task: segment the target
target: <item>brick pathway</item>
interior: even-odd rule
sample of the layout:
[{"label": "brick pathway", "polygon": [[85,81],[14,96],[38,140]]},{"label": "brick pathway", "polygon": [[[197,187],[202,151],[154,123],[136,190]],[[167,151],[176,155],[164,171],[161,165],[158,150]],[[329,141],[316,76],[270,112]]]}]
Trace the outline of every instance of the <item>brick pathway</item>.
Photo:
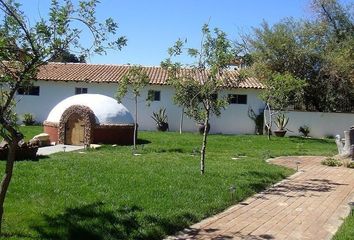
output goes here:
[{"label": "brick pathway", "polygon": [[349,210],[348,203],[354,201],[354,169],[350,169],[342,167],[329,167],[319,164],[323,157],[282,157],[271,160],[271,163],[277,164],[289,167],[296,168],[297,162],[299,163],[299,171],[295,174],[264,192],[258,194],[238,204],[231,207],[225,211],[192,226],[176,236],[166,238],[168,239],[247,239],[252,240],[275,239],[312,239],[316,240],[325,239],[330,239],[341,224],[343,219],[349,214]]}]

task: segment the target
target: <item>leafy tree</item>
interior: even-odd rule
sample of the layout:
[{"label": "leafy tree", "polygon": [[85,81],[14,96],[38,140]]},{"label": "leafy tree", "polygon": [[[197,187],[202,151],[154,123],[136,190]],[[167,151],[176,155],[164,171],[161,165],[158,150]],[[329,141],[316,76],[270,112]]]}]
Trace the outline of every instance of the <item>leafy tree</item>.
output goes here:
[{"label": "leafy tree", "polygon": [[260,98],[266,102],[266,110],[268,110],[264,112],[264,122],[267,128],[268,135],[268,139],[270,139],[273,120],[273,116],[284,110],[288,106],[302,98],[303,94],[302,88],[306,85],[306,81],[297,78],[288,73],[280,74],[282,73],[275,73],[267,75],[268,77],[265,81],[266,87],[263,91]]},{"label": "leafy tree", "polygon": [[132,66],[129,70],[127,74],[123,77],[122,81],[118,84],[117,96],[116,97],[118,102],[121,102],[123,97],[130,91],[132,93],[135,105],[135,115],[134,132],[133,141],[134,149],[136,149],[137,124],[138,118],[138,98],[140,97],[140,93],[143,88],[148,84],[149,84],[149,78],[147,74],[141,66]]},{"label": "leafy tree", "polygon": [[[174,102],[184,108],[186,115],[204,124],[203,140],[201,149],[200,170],[202,175],[205,171],[205,157],[208,133],[207,128],[209,123],[210,115],[214,114],[219,117],[221,110],[226,106],[227,102],[225,99],[217,98],[216,95],[225,84],[227,77],[225,71],[235,56],[235,53],[231,43],[227,38],[224,32],[216,28],[212,32],[207,24],[202,27],[201,49],[190,48],[184,49],[185,42],[178,40],[173,47],[168,50],[170,57],[161,63],[162,67],[169,71],[169,80],[175,89]],[[197,61],[194,64],[183,67],[181,63],[171,61],[172,57],[177,57],[185,53],[185,49],[188,55]]]},{"label": "leafy tree", "polygon": [[353,89],[354,79],[354,29],[352,8],[342,6],[335,0],[313,0],[314,19],[296,21],[292,19],[286,19],[272,26],[264,22],[259,28],[255,28],[253,34],[243,38],[244,42],[240,44],[245,52],[249,54],[252,64],[250,70],[254,76],[265,81],[267,85],[273,87],[277,85],[276,80],[280,73],[287,79],[291,75],[295,83],[301,81],[306,83],[302,87],[295,89],[301,92],[302,98],[295,99],[293,91],[289,96],[292,103],[306,110],[329,111],[353,111],[354,101],[354,93]]},{"label": "leafy tree", "polygon": [[[110,18],[102,23],[98,22],[96,18],[96,6],[99,0],[80,1],[78,6],[74,5],[71,0],[66,0],[62,2],[55,0],[51,0],[51,6],[49,10],[49,16],[46,18],[41,17],[34,25],[30,25],[27,17],[24,12],[20,10],[20,4],[13,0],[0,0],[0,9],[3,17],[0,23],[0,85],[1,89],[0,98],[0,134],[9,144],[9,151],[4,174],[0,188],[0,219],[2,220],[4,210],[3,206],[5,199],[7,190],[10,183],[18,144],[23,137],[17,126],[17,119],[14,110],[15,103],[14,98],[18,89],[31,86],[34,80],[40,67],[46,64],[51,60],[56,58],[56,53],[69,49],[74,49],[86,55],[93,53],[105,53],[106,49],[121,49],[126,43],[125,37],[120,37],[112,40],[111,36],[115,36],[117,29],[117,25],[114,20]],[[85,46],[80,43],[80,38],[86,33],[91,34],[92,40],[90,46]]]},{"label": "leafy tree", "polygon": [[85,55],[81,55],[77,56],[75,54],[71,53],[67,50],[64,50],[57,53],[54,53],[55,57],[55,58],[52,59],[52,62],[61,62],[68,63],[66,62],[73,63],[85,63],[86,61]]}]

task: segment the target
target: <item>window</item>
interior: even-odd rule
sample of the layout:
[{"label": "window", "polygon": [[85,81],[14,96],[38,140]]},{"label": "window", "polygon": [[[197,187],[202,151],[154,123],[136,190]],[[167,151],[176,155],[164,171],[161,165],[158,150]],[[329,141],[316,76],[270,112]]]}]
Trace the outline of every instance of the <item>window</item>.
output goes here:
[{"label": "window", "polygon": [[150,90],[148,92],[148,96],[147,100],[152,101],[160,101],[160,91]]},{"label": "window", "polygon": [[229,104],[247,104],[247,95],[231,94],[229,94],[228,97]]},{"label": "window", "polygon": [[87,88],[75,88],[75,94],[85,94],[89,91],[88,90]]},{"label": "window", "polygon": [[39,96],[40,94],[40,87],[38,86],[27,86],[29,87],[20,88],[18,89],[17,94],[20,95],[28,95]]}]

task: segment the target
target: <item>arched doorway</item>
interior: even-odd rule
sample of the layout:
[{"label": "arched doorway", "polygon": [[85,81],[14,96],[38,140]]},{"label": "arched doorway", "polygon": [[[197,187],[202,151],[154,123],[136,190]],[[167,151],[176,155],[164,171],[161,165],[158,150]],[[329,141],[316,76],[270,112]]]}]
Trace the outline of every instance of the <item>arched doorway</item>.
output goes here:
[{"label": "arched doorway", "polygon": [[72,113],[74,114],[71,114],[67,121],[65,125],[65,144],[72,145],[84,145],[85,129],[85,123],[81,116],[76,113]]},{"label": "arched doorway", "polygon": [[72,105],[64,111],[60,119],[59,126],[59,138],[58,142],[61,144],[76,145],[89,145],[92,140],[92,130],[95,124],[95,116],[91,109],[88,107],[80,105]]}]

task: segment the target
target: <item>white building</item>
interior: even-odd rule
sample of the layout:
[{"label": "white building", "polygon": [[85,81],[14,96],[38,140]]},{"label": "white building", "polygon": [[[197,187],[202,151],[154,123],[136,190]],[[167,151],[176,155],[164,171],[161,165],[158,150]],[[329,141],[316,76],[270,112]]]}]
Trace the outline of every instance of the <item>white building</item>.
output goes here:
[{"label": "white building", "polygon": [[[80,63],[51,63],[42,67],[38,75],[38,80],[34,81],[33,87],[25,90],[19,90],[16,97],[17,102],[16,111],[20,117],[25,113],[29,113],[33,114],[37,122],[43,122],[47,117],[52,108],[62,100],[75,94],[94,93],[115,97],[120,79],[126,74],[131,66],[87,64]],[[218,97],[231,97],[231,104],[224,110],[219,118],[213,117],[210,122],[211,126],[211,133],[238,134],[250,134],[254,133],[254,123],[248,116],[248,109],[251,108],[257,113],[264,109],[264,102],[260,100],[259,95],[264,86],[255,79],[251,78],[245,80],[241,82],[238,81],[238,72],[234,70],[229,72],[230,77],[227,85],[220,93]],[[139,126],[139,130],[156,130],[155,121],[151,118],[152,112],[156,111],[161,107],[165,107],[167,112],[170,131],[178,131],[181,109],[173,103],[174,89],[166,83],[167,77],[167,72],[159,67],[144,67],[150,78],[150,83],[142,92],[138,106],[139,110],[138,122]],[[184,117],[183,131],[196,131],[196,123],[191,119]],[[122,103],[127,107],[129,111],[134,112],[134,102],[129,96],[125,96]],[[146,99],[149,91],[154,91],[155,100],[148,107],[146,104]]]}]

